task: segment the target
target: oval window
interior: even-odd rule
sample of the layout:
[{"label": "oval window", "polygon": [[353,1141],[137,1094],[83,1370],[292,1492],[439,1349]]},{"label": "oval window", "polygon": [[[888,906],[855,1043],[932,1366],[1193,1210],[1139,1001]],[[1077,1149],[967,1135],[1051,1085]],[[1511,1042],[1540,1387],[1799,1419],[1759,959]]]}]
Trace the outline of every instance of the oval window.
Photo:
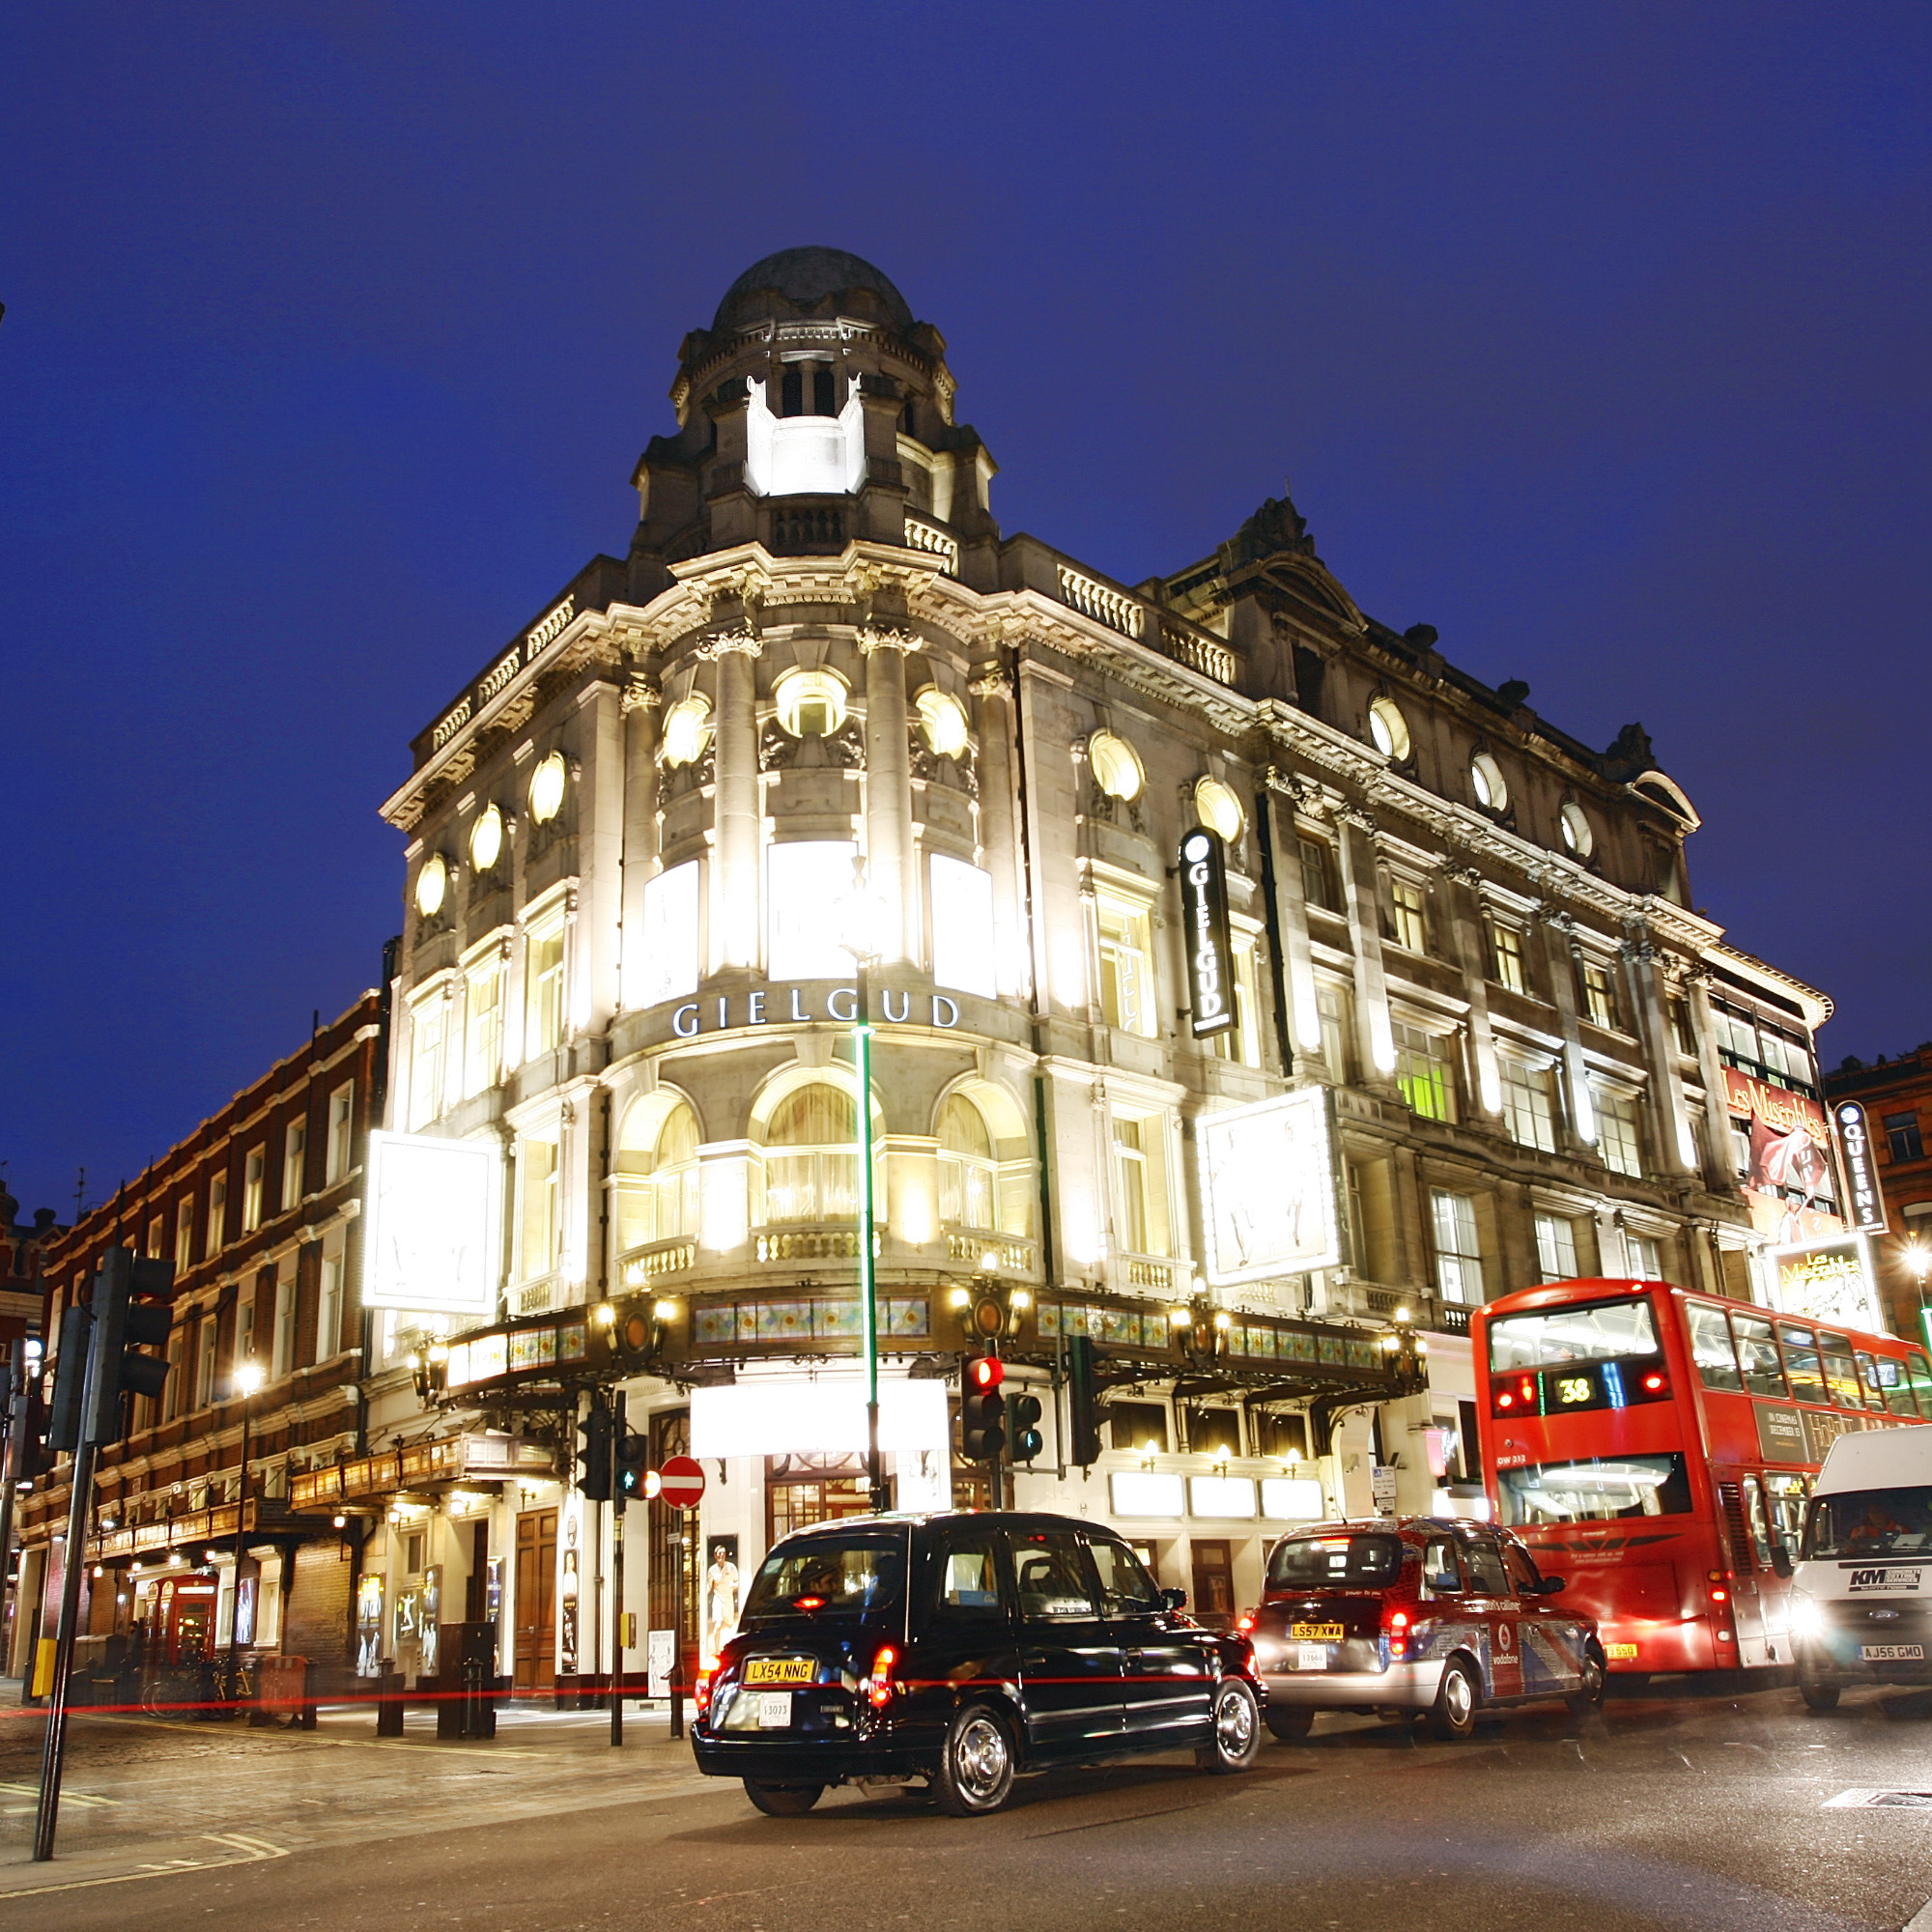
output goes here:
[{"label": "oval window", "polygon": [[663,762],[668,767],[675,768],[695,763],[702,754],[711,735],[709,700],[695,693],[669,706],[665,717],[662,740]]},{"label": "oval window", "polygon": [[1194,788],[1195,809],[1201,823],[1220,837],[1224,843],[1232,844],[1241,837],[1245,822],[1239,799],[1230,786],[1210,777],[1203,777]]},{"label": "oval window", "polygon": [[1139,797],[1144,781],[1144,771],[1139,757],[1125,741],[1110,731],[1100,730],[1093,733],[1088,742],[1087,751],[1098,785],[1105,794],[1124,802]]},{"label": "oval window", "polygon": [[433,917],[441,909],[446,895],[448,873],[446,863],[440,853],[432,853],[424,862],[417,874],[414,895],[417,912],[425,919]]},{"label": "oval window", "polygon": [[567,767],[561,752],[553,752],[539,763],[532,777],[529,794],[531,814],[535,823],[546,824],[554,819],[561,808],[567,781]]},{"label": "oval window", "polygon": [[472,866],[477,872],[486,872],[493,868],[501,853],[503,838],[503,821],[501,813],[495,804],[491,804],[475,820],[470,831],[469,849]]},{"label": "oval window", "polygon": [[916,699],[921,730],[929,750],[937,756],[957,758],[966,751],[969,740],[969,722],[964,708],[956,697],[930,686],[920,692]]},{"label": "oval window", "polygon": [[1402,713],[1393,700],[1385,696],[1378,696],[1371,703],[1368,719],[1370,733],[1375,745],[1385,756],[1398,763],[1407,760],[1411,747],[1409,731]]},{"label": "oval window", "polygon": [[840,727],[846,715],[847,690],[842,680],[830,670],[794,668],[782,673],[774,686],[774,699],[781,724],[793,737],[829,736]]},{"label": "oval window", "polygon": [[1568,850],[1579,859],[1587,860],[1594,851],[1594,832],[1581,807],[1574,801],[1565,802],[1561,810],[1560,825],[1563,841]]},{"label": "oval window", "polygon": [[1477,803],[1487,810],[1499,812],[1506,809],[1509,795],[1507,782],[1495,759],[1488,753],[1478,753],[1472,758],[1470,768],[1471,784]]}]

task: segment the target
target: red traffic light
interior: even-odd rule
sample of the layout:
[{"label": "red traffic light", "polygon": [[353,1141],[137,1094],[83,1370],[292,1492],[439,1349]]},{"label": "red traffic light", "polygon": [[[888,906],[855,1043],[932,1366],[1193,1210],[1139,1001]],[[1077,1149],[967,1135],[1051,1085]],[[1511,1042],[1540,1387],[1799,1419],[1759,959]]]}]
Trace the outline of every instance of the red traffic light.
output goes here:
[{"label": "red traffic light", "polygon": [[971,1359],[966,1365],[965,1381],[969,1390],[985,1393],[997,1390],[1004,1380],[1004,1365],[998,1357],[983,1356]]}]

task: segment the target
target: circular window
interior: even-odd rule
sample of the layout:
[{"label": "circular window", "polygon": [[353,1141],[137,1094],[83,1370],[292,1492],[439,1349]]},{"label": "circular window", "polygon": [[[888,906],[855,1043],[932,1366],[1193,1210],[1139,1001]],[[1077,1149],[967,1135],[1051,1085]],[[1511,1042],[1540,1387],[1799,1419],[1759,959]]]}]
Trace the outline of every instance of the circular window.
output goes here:
[{"label": "circular window", "polygon": [[930,751],[937,756],[957,758],[966,751],[969,740],[969,722],[964,708],[957,698],[929,685],[920,692],[916,699],[921,730]]},{"label": "circular window", "polygon": [[432,853],[423,863],[416,876],[414,898],[417,911],[425,919],[433,917],[441,909],[446,896],[448,881],[448,867],[440,853]]},{"label": "circular window", "polygon": [[1560,828],[1564,844],[1568,850],[1579,859],[1587,860],[1594,851],[1594,832],[1581,807],[1573,800],[1561,806]]},{"label": "circular window", "polygon": [[1210,777],[1205,777],[1198,781],[1194,790],[1195,809],[1202,824],[1218,835],[1225,843],[1232,844],[1241,837],[1245,822],[1240,802],[1230,786]]},{"label": "circular window", "polygon": [[1488,810],[1499,812],[1506,809],[1509,797],[1507,782],[1496,761],[1488,753],[1478,753],[1472,758],[1470,768],[1471,784],[1478,804]]},{"label": "circular window", "polygon": [[561,808],[567,781],[567,767],[561,752],[553,752],[539,763],[532,777],[529,794],[531,814],[535,823],[546,824],[554,820]]},{"label": "circular window", "polygon": [[670,705],[665,715],[662,742],[663,759],[666,765],[674,768],[694,764],[702,754],[711,735],[710,703],[702,695],[694,694]]},{"label": "circular window", "polygon": [[1393,700],[1385,696],[1377,696],[1370,706],[1368,721],[1371,737],[1378,750],[1391,760],[1401,762],[1407,758],[1411,748],[1408,728],[1402,713]]},{"label": "circular window", "polygon": [[495,804],[491,804],[476,819],[471,827],[469,847],[471,864],[477,872],[486,872],[493,868],[501,853],[503,838],[503,821],[501,813]]},{"label": "circular window", "polygon": [[827,736],[840,728],[846,715],[847,690],[842,680],[830,670],[795,668],[783,672],[774,686],[774,698],[781,723],[793,737]]},{"label": "circular window", "polygon": [[1092,734],[1087,745],[1088,756],[1100,789],[1109,796],[1123,801],[1131,801],[1139,796],[1144,782],[1144,773],[1139,757],[1125,741],[1110,731],[1100,730]]}]

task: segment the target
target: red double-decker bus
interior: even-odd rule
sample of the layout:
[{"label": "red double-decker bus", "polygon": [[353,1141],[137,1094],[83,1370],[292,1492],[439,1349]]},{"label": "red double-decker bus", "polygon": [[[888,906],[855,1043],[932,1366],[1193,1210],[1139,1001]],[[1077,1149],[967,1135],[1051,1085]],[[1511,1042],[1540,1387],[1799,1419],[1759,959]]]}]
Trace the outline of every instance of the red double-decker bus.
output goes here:
[{"label": "red double-decker bus", "polygon": [[1565,1604],[1595,1615],[1611,1671],[1652,1673],[1790,1664],[1786,1589],[1810,1485],[1832,1440],[1847,1431],[1932,1421],[1932,1365],[1918,1347],[1648,1281],[1591,1279],[1554,1284],[1502,1297],[1476,1312],[1471,1323],[1485,1483],[1498,1519],[1530,1544],[1544,1572],[1566,1578]]}]

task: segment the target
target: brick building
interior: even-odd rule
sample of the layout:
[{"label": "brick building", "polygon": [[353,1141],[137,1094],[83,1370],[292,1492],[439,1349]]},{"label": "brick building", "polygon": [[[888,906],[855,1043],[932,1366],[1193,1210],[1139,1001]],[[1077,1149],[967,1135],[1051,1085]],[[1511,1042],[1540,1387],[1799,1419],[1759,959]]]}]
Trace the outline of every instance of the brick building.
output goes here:
[{"label": "brick building", "polygon": [[[340,1662],[348,1650],[355,1545],[329,1520],[294,1516],[287,1501],[292,1471],[353,1451],[363,1441],[358,1386],[365,1327],[357,1300],[360,1193],[368,1130],[383,1102],[384,1000],[372,990],[70,1230],[61,1231],[45,1250],[45,1330],[51,1350],[63,1309],[86,1295],[103,1250],[120,1245],[175,1263],[174,1327],[166,1351],[172,1370],[159,1399],[130,1398],[128,1432],[100,1455],[83,1632],[102,1636],[143,1623],[156,1656],[226,1644],[240,1595],[242,1643]],[[65,1461],[20,1500],[22,1568],[10,1668],[21,1669],[41,1627],[54,1627],[68,1509]],[[248,1467],[242,1468],[243,1406],[237,1371],[252,1363],[262,1381],[247,1405]]]},{"label": "brick building", "polygon": [[1878,1287],[1893,1330],[1899,1334],[1922,1338],[1921,1312],[1932,1271],[1932,1040],[1906,1054],[1869,1065],[1850,1057],[1826,1078],[1826,1091],[1830,1101],[1856,1100],[1864,1107],[1888,1217],[1889,1231],[1872,1241],[1872,1257]]}]

